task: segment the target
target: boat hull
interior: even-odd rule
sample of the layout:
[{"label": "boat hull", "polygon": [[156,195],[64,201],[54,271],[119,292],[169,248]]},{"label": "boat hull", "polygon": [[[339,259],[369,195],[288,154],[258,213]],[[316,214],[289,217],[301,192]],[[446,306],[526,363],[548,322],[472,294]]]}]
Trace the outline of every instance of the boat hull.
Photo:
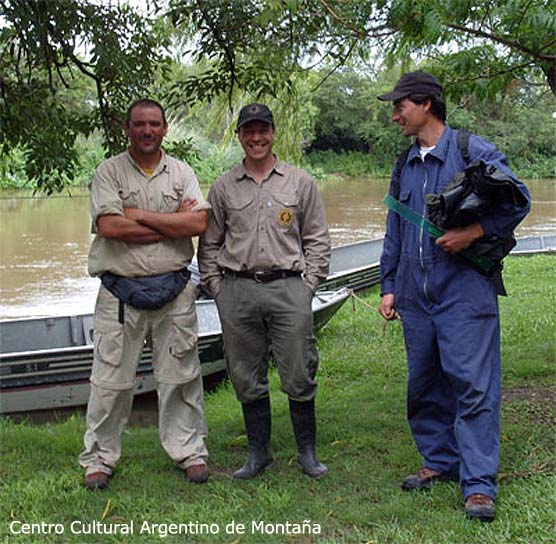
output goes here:
[{"label": "boat hull", "polygon": [[[3,349],[0,359],[0,414],[4,414],[71,407],[87,404],[89,394],[89,380],[93,358],[93,315],[81,315],[0,322],[0,339]],[[198,349],[203,377],[225,370],[221,328],[215,303],[210,300],[196,302],[199,327]],[[332,292],[318,292],[313,299],[313,310],[315,329],[320,329],[329,321],[347,299],[349,294],[346,288]],[[151,346],[146,342],[138,366],[134,394],[150,393],[156,389],[156,383],[153,375]],[[25,339],[26,351],[15,351],[21,343],[21,338]]]}]

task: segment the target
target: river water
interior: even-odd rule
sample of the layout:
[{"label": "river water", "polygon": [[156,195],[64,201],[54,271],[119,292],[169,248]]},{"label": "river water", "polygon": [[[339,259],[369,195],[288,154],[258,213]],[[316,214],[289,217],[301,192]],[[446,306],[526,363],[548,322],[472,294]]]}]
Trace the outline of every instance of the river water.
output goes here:
[{"label": "river water", "polygon": [[[72,190],[72,196],[57,196],[34,198],[28,193],[20,192],[0,195],[0,319],[40,316],[92,313],[99,280],[87,276],[87,255],[91,240],[87,190]],[[323,181],[320,185],[326,209],[333,246],[368,239],[377,238],[383,236],[386,210],[381,202],[387,191],[388,181],[364,178]],[[532,212],[518,228],[517,236],[556,233],[556,180],[533,180],[528,182],[533,198]]]}]

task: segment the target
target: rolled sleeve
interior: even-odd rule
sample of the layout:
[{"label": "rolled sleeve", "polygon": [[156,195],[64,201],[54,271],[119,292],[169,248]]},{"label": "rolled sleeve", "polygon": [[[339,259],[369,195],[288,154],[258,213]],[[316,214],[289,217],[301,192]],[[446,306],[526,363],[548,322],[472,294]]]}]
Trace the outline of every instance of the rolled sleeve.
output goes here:
[{"label": "rolled sleeve", "polygon": [[115,180],[115,176],[110,173],[108,164],[104,163],[97,168],[90,187],[90,210],[92,221],[92,228],[93,232],[97,233],[97,221],[99,217],[106,215],[123,215],[123,203]]},{"label": "rolled sleeve", "polygon": [[192,168],[184,162],[178,162],[178,167],[183,169],[184,189],[183,200],[189,199],[193,199],[197,201],[196,206],[192,209],[195,211],[209,210],[211,208],[210,204],[206,201],[202,194],[198,180]]}]

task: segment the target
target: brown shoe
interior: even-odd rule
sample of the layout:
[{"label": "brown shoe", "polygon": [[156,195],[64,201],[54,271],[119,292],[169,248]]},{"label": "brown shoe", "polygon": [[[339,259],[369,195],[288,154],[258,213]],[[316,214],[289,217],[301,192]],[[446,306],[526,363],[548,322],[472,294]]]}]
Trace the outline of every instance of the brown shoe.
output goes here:
[{"label": "brown shoe", "polygon": [[459,475],[455,472],[443,472],[431,469],[423,466],[417,473],[407,476],[403,481],[401,487],[403,491],[422,490],[429,489],[435,481],[459,481]]},{"label": "brown shoe", "polygon": [[104,489],[108,486],[110,475],[104,472],[99,471],[86,475],[84,483],[85,487],[90,490]]},{"label": "brown shoe", "polygon": [[207,482],[208,478],[208,470],[206,464],[197,464],[189,466],[185,470],[185,475],[187,480],[194,483],[201,484]]},{"label": "brown shoe", "polygon": [[494,520],[495,516],[495,504],[493,499],[486,495],[482,494],[471,494],[465,501],[465,512],[468,518],[473,519],[478,519],[484,522],[490,522]]}]

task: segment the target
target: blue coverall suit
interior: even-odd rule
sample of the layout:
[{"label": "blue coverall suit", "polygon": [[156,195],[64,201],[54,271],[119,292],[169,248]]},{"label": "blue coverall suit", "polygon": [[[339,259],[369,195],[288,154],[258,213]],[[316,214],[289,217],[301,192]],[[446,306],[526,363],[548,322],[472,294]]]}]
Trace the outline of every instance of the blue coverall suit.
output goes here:
[{"label": "blue coverall suit", "polygon": [[[381,261],[381,293],[395,295],[395,307],[402,319],[408,363],[407,411],[409,424],[425,467],[438,471],[459,474],[464,499],[477,492],[496,499],[499,456],[500,365],[500,336],[497,291],[493,281],[475,270],[466,262],[443,251],[431,236],[390,210],[387,219],[387,229]],[[457,132],[447,125],[435,148],[421,160],[418,144],[412,145],[401,173],[399,200],[419,214],[426,215],[424,196],[429,193],[438,193],[466,166],[457,145]],[[530,197],[528,190],[508,168],[505,156],[492,144],[472,134],[469,144],[470,160],[480,159],[506,171],[514,180],[529,202],[525,208],[500,203],[486,218],[480,220],[486,235],[508,236],[529,211]],[[391,182],[390,193],[394,192]]]}]

